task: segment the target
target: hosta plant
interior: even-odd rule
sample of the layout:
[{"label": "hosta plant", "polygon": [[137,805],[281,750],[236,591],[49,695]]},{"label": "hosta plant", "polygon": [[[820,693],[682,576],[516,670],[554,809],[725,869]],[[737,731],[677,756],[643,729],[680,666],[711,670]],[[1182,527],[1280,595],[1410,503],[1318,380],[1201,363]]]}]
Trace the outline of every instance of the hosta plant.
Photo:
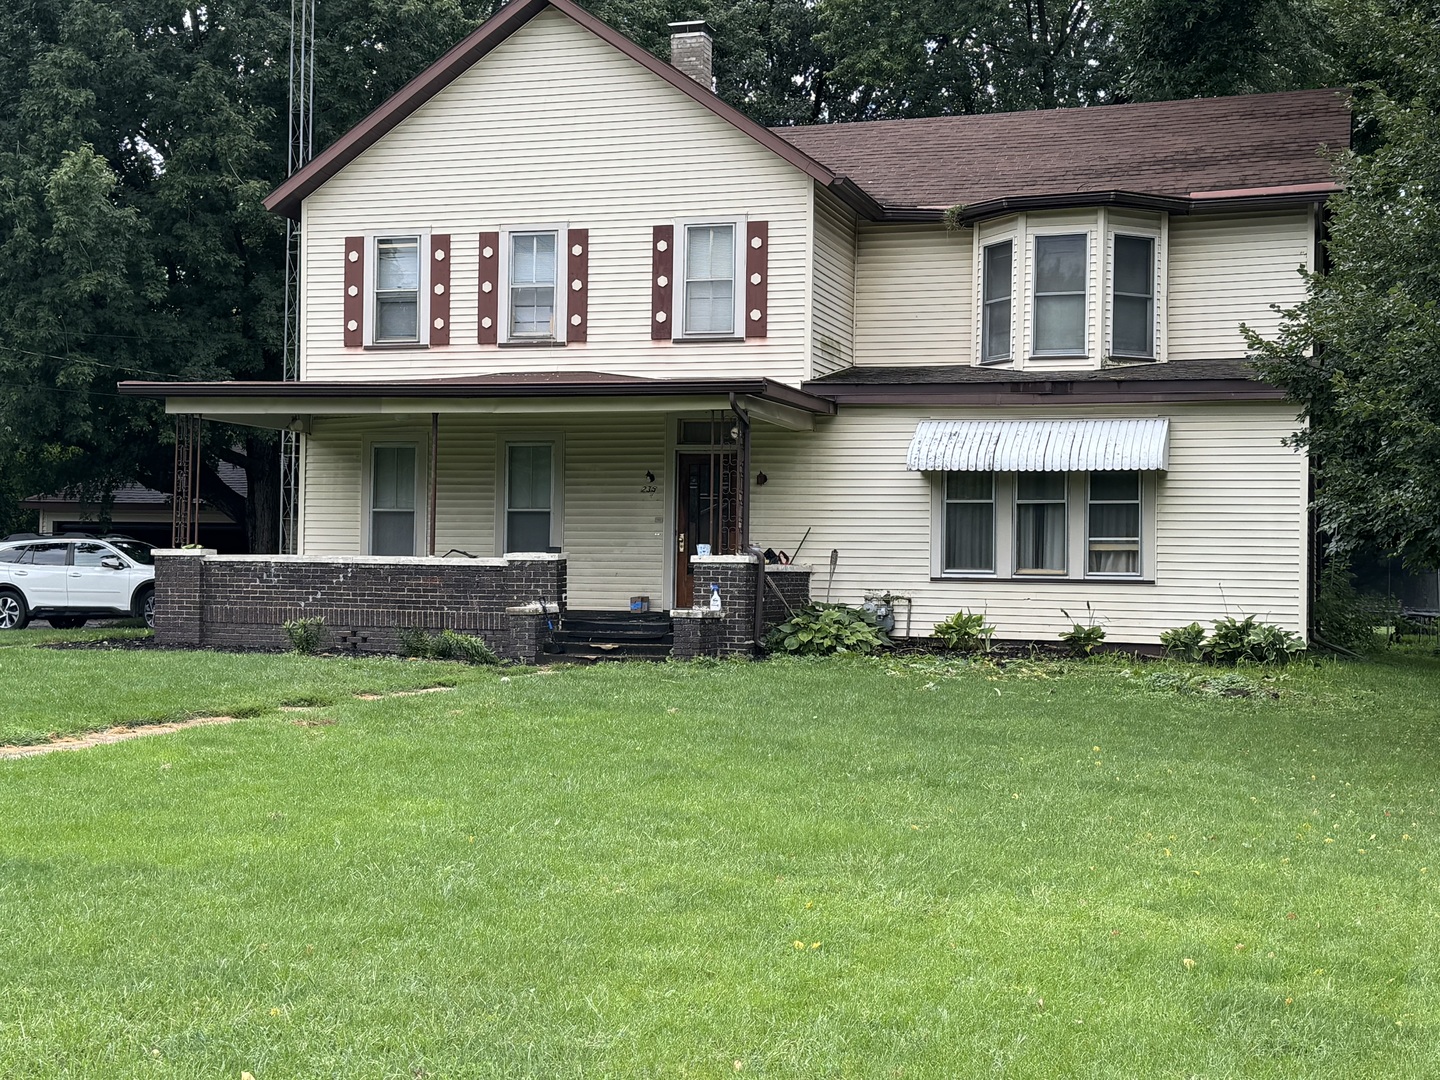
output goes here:
[{"label": "hosta plant", "polygon": [[992,638],[996,631],[996,627],[987,625],[985,615],[962,610],[934,625],[933,634],[947,649],[964,652],[988,652]]},{"label": "hosta plant", "polygon": [[843,605],[811,604],[792,614],[790,618],[775,627],[767,637],[766,644],[770,650],[797,655],[826,655],[845,652],[872,653],[888,644],[888,639],[872,613]]}]

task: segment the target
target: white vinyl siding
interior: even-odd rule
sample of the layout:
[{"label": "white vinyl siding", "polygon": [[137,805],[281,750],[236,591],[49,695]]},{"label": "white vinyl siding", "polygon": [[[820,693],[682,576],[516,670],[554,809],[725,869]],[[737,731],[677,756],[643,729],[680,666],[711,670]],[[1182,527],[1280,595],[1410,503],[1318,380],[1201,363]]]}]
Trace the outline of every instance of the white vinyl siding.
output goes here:
[{"label": "white vinyl siding", "polygon": [[[482,558],[497,555],[497,528],[504,491],[503,477],[498,474],[505,444],[537,441],[537,432],[554,432],[564,448],[557,456],[562,472],[555,500],[564,512],[557,541],[568,556],[568,602],[574,608],[625,610],[631,595],[649,595],[655,608],[668,607],[673,586],[669,578],[667,451],[665,415],[614,412],[591,415],[555,414],[500,418],[441,415],[439,427],[436,555],[457,549]],[[316,419],[305,452],[306,509],[302,525],[304,555],[354,555],[362,552],[363,469],[367,432],[385,431],[383,442],[414,439],[428,456],[428,418],[418,427],[374,418]],[[422,479],[418,495],[420,517],[428,515],[428,489]],[[646,480],[647,469],[657,477],[653,484]]]},{"label": "white vinyl siding", "polygon": [[1310,211],[1298,211],[1237,215],[1199,215],[1173,218],[1169,227],[1168,359],[1242,358],[1248,350],[1238,328],[1242,321],[1264,336],[1273,337],[1279,330],[1279,316],[1269,306],[1291,307],[1305,299],[1305,285],[1297,269],[1312,267],[1315,229]]},{"label": "white vinyl siding", "polygon": [[861,223],[857,236],[854,363],[858,366],[889,365],[962,364],[971,362],[974,334],[974,298],[972,260],[973,229],[952,230],[940,225],[877,225]]},{"label": "white vinyl siding", "polygon": [[[752,469],[766,472],[770,482],[756,490],[752,535],[762,547],[790,550],[813,524],[801,561],[814,561],[821,590],[828,572],[824,556],[833,548],[839,552],[831,600],[858,604],[869,589],[902,593],[914,597],[912,633],[924,637],[935,623],[960,609],[983,610],[1002,638],[1052,640],[1069,625],[1060,608],[1074,612],[1088,601],[1113,642],[1152,643],[1169,627],[1248,612],[1303,633],[1305,623],[1306,459],[1280,443],[1295,427],[1294,408],[1279,402],[1146,406],[1143,414],[1170,418],[1170,469],[1156,476],[1153,518],[1147,506],[1142,523],[1145,575],[1153,584],[1102,580],[932,580],[932,533],[936,503],[934,477],[905,469],[906,450],[920,419],[993,419],[994,410],[851,406],[807,436],[756,425]],[[1135,417],[1135,407],[1076,406],[1067,417]],[[1006,417],[1054,419],[1054,409],[1016,407]],[[1085,538],[1077,536],[1071,542],[1071,563]],[[1084,498],[1084,486],[1071,486],[1071,500]]]},{"label": "white vinyl siding", "polygon": [[811,358],[812,377],[817,378],[852,365],[854,352],[856,246],[856,219],[854,213],[817,187],[814,200],[813,319]]},{"label": "white vinyl siding", "polygon": [[[796,384],[807,375],[812,180],[689,98],[553,10],[542,12],[357,158],[305,201],[303,208],[304,378],[359,380],[578,369],[657,377],[770,377]],[[651,239],[653,226],[678,220],[746,220],[769,222],[768,337],[744,343],[651,341]],[[588,342],[560,349],[514,349],[477,345],[478,234],[538,221],[589,229]],[[405,353],[363,353],[343,348],[343,238],[355,235],[398,235],[423,229],[451,234],[451,345]],[[564,78],[556,78],[557,58],[563,58]]]}]

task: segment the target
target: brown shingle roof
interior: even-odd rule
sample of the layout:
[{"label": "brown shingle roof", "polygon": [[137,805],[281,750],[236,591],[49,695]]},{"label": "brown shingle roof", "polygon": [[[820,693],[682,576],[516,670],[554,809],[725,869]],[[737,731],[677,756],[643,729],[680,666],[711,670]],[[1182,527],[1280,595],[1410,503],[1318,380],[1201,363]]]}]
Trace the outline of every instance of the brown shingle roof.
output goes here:
[{"label": "brown shingle roof", "polygon": [[776,134],[835,173],[849,178],[883,206],[936,208],[983,203],[994,199],[1117,190],[1175,197],[1249,189],[1321,184],[1332,181],[1330,164],[1319,152],[1322,145],[1338,151],[1350,145],[1349,97],[1341,90],[1315,90],[1258,95],[1013,113],[864,122],[774,129]]}]

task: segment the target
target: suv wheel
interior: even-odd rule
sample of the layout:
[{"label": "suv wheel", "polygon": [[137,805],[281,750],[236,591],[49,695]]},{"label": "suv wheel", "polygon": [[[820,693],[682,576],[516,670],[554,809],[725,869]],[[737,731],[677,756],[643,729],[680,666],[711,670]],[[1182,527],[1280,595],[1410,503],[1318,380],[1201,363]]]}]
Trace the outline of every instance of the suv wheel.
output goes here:
[{"label": "suv wheel", "polygon": [[155,626],[155,592],[153,587],[147,589],[137,597],[134,613],[136,617],[143,619],[147,628],[153,630]]},{"label": "suv wheel", "polygon": [[2,590],[0,594],[0,630],[23,629],[29,621],[29,615],[22,597],[16,592],[9,590]]}]

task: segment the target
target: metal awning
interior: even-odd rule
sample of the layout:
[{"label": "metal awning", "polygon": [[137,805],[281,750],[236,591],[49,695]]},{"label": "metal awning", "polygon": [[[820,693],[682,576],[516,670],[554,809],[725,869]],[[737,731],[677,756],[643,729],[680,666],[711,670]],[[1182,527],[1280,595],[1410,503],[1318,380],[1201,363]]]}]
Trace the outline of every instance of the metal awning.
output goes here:
[{"label": "metal awning", "polygon": [[1143,419],[1023,420],[981,420],[922,421],[917,427],[907,454],[907,469],[915,471],[1075,471],[1164,470],[1168,468],[1168,419]]}]

